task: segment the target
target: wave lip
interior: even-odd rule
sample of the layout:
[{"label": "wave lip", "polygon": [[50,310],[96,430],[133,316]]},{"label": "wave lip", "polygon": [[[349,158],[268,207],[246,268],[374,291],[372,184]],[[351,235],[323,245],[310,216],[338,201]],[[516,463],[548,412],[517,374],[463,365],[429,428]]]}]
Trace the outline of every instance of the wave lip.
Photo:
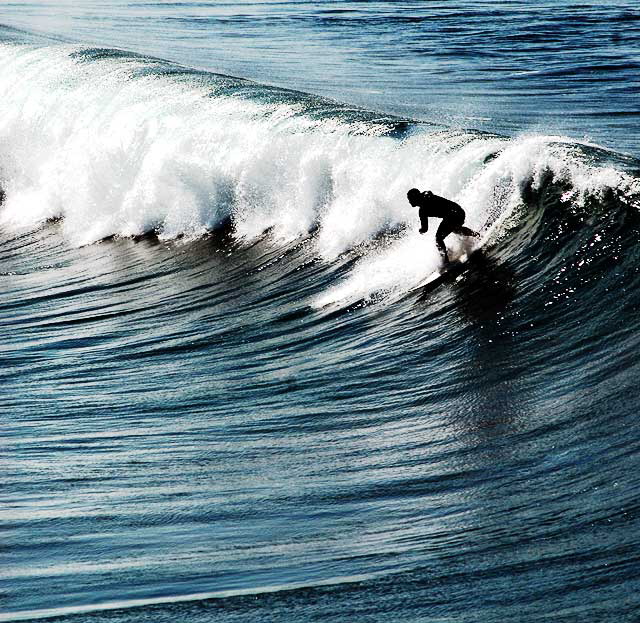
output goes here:
[{"label": "wave lip", "polygon": [[[551,181],[565,187],[564,200],[577,204],[611,190],[632,201],[639,180],[606,160],[625,159],[564,137],[535,135],[510,138],[470,131],[445,130],[350,110],[328,101],[231,78],[189,71],[162,61],[124,52],[65,45],[45,47],[1,44],[0,55],[5,70],[0,78],[0,184],[7,194],[0,212],[0,226],[12,229],[32,227],[51,219],[61,219],[63,233],[73,245],[83,245],[114,236],[139,236],[152,230],[162,239],[197,238],[231,220],[236,238],[250,241],[268,232],[275,241],[290,241],[314,232],[315,254],[330,262],[347,252],[365,256],[348,278],[315,301],[318,306],[372,297],[379,293],[408,288],[436,266],[433,245],[415,234],[416,213],[406,204],[406,188],[418,186],[455,199],[466,209],[468,226],[484,230],[499,219],[507,224],[526,203],[526,194]],[[385,245],[373,244],[381,234],[393,231],[405,232]]]}]

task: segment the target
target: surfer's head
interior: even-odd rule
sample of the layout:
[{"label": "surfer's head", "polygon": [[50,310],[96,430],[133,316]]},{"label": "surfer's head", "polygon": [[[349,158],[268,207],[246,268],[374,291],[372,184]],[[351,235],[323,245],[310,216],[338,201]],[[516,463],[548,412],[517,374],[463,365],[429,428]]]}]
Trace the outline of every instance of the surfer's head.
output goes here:
[{"label": "surfer's head", "polygon": [[421,192],[416,188],[411,188],[407,193],[407,197],[408,199],[410,204],[415,207],[418,203],[420,199],[421,195]]}]

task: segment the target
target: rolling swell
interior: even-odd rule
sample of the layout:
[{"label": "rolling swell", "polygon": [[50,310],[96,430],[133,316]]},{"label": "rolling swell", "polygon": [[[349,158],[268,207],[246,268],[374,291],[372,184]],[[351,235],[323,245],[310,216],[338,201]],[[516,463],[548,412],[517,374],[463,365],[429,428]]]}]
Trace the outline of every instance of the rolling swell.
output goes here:
[{"label": "rolling swell", "polygon": [[[4,571],[9,595],[4,620],[104,611],[96,619],[233,620],[240,615],[291,621],[291,612],[326,620],[386,614],[418,622],[427,612],[444,619],[502,621],[508,615],[534,620],[583,620],[585,616],[631,621],[638,604],[637,362],[638,262],[637,160],[566,138],[534,135],[512,138],[395,120],[300,94],[190,70],[128,53],[75,46],[10,46],[0,48],[5,73],[0,78],[0,164],[6,196],[0,215],[2,385],[6,394],[8,447],[5,524],[10,538]],[[484,251],[461,277],[429,292],[407,292],[436,262],[432,241],[418,236],[404,194],[411,185],[430,187],[463,203],[473,227],[498,224]]]}]

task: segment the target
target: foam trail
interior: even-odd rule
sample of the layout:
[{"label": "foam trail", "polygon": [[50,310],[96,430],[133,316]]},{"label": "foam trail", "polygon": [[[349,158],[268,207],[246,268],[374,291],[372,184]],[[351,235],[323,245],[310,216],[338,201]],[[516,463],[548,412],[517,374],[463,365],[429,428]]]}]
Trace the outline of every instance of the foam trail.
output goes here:
[{"label": "foam trail", "polygon": [[[71,244],[83,245],[111,236],[134,236],[153,230],[163,239],[199,237],[230,218],[237,238],[251,240],[269,230],[274,240],[290,241],[316,230],[314,252],[328,262],[366,242],[369,250],[345,281],[328,290],[314,303],[321,305],[367,299],[381,292],[409,288],[438,262],[432,239],[415,234],[417,214],[406,202],[406,190],[416,185],[457,200],[467,211],[467,225],[478,230],[521,205],[524,190],[538,187],[549,176],[568,185],[568,199],[579,202],[612,187],[625,190],[638,181],[612,166],[595,166],[581,156],[581,146],[562,137],[532,136],[513,139],[474,132],[435,130],[416,125],[397,133],[401,124],[337,110],[335,104],[226,77],[187,71],[164,62],[115,51],[96,51],[77,46],[36,46],[1,44],[0,53],[0,183],[7,195],[0,212],[1,228],[32,227],[52,218],[62,218],[61,228]],[[406,228],[406,234],[388,246],[371,250],[371,240],[392,228]]]}]

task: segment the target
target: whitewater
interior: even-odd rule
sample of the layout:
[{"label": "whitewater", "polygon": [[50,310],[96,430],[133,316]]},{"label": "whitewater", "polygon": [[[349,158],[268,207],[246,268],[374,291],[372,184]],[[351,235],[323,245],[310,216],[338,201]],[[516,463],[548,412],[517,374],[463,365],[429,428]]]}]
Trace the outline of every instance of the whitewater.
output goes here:
[{"label": "whitewater", "polygon": [[[2,88],[3,186],[6,198],[0,224],[16,228],[34,226],[52,219],[62,219],[61,229],[73,245],[89,244],[112,236],[139,236],[152,231],[163,239],[195,238],[232,220],[235,237],[248,242],[267,233],[284,243],[317,231],[313,247],[328,262],[389,231],[409,228],[416,215],[406,208],[406,189],[417,185],[458,201],[467,210],[467,224],[485,230],[498,218],[504,219],[523,204],[523,192],[539,188],[542,179],[568,185],[567,197],[578,203],[609,190],[632,196],[638,180],[606,164],[593,167],[583,150],[598,147],[551,136],[506,137],[426,127],[405,120],[379,119],[370,113],[228,77],[194,72],[168,63],[119,52],[65,46],[38,48],[8,45],[2,47]],[[372,255],[349,280],[355,290],[348,298],[414,285],[429,267],[437,268],[438,254],[413,229],[390,246]],[[30,85],[28,89],[14,89],[16,82]]]},{"label": "whitewater", "polygon": [[[597,11],[566,2],[535,8],[490,3],[469,10],[460,3],[166,3],[87,2],[81,8],[56,1],[0,5],[0,363],[4,447],[0,521],[6,538],[2,556],[0,620],[121,621],[504,621],[634,621],[640,606],[638,375],[640,168],[637,149],[638,10],[623,1]],[[467,214],[466,225],[483,233],[482,248],[459,273],[425,289],[415,286],[441,266],[434,239],[435,224],[420,236],[418,214],[405,196],[415,186],[458,201]],[[446,245],[459,254],[465,242],[451,234]]]}]

